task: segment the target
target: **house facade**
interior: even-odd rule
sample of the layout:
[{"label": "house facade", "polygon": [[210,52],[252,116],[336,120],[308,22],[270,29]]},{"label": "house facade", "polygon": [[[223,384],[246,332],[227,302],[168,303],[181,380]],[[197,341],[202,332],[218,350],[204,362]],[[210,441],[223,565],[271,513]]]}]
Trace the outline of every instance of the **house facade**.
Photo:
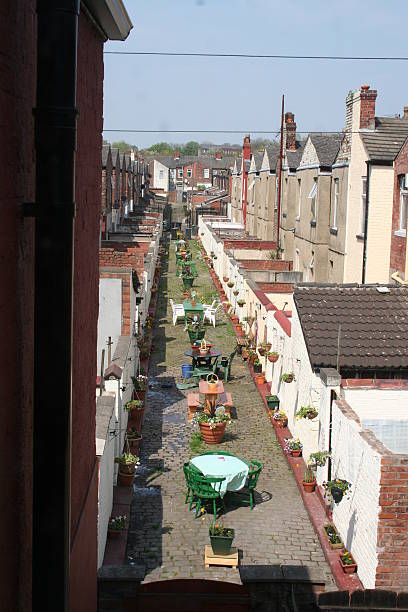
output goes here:
[{"label": "house facade", "polygon": [[[401,284],[408,283],[408,254],[407,231],[407,211],[408,189],[408,140],[406,140],[397,156],[394,166],[394,183],[393,208],[391,234],[390,261],[390,280]],[[404,107],[404,116],[408,116],[408,108]]]}]

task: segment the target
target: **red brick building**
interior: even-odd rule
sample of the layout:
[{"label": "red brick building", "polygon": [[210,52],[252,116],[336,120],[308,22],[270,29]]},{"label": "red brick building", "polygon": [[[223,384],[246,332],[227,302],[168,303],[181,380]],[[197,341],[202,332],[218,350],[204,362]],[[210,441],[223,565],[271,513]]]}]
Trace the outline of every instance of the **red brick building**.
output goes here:
[{"label": "red brick building", "polygon": [[2,353],[1,383],[4,406],[1,439],[0,483],[2,492],[0,510],[2,553],[0,563],[2,579],[2,609],[27,611],[36,605],[40,610],[96,611],[97,503],[98,466],[95,454],[95,422],[96,332],[98,308],[98,250],[101,201],[101,164],[103,84],[103,44],[108,38],[124,40],[132,27],[121,0],[113,13],[112,1],[18,0],[12,5],[3,2],[0,8],[0,113],[3,145],[0,150],[0,207],[2,211],[0,285],[0,321],[7,350]]}]

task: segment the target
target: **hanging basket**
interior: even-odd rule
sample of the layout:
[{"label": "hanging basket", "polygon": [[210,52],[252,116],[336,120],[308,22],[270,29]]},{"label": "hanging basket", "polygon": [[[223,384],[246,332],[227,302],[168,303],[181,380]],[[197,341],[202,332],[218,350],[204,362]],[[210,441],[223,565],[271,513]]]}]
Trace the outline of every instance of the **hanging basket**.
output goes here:
[{"label": "hanging basket", "polygon": [[212,373],[207,376],[208,391],[213,392],[217,391],[218,389],[218,376],[214,373]]}]

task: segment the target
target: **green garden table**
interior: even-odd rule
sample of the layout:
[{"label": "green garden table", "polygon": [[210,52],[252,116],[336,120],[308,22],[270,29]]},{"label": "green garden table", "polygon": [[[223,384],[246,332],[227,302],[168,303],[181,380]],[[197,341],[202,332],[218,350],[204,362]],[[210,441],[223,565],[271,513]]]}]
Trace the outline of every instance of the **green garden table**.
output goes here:
[{"label": "green garden table", "polygon": [[220,454],[210,455],[200,455],[191,459],[190,463],[200,470],[204,476],[211,477],[225,477],[225,481],[221,483],[220,495],[222,499],[228,491],[238,491],[244,487],[248,475],[249,465],[239,458],[234,456]]},{"label": "green garden table", "polygon": [[186,325],[189,316],[191,318],[195,316],[202,321],[203,317],[203,304],[199,302],[197,302],[194,307],[190,301],[184,301],[183,303],[185,314],[184,319]]}]

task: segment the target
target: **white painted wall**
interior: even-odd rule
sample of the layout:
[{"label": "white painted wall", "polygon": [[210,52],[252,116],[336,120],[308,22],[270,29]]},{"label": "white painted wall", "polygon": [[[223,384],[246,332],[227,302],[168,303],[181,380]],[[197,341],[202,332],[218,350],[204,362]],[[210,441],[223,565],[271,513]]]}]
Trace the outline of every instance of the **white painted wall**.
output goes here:
[{"label": "white painted wall", "polygon": [[116,420],[114,412],[110,421],[107,437],[105,441],[99,441],[97,438],[97,447],[96,451],[99,456],[98,496],[98,568],[102,566],[105,551],[108,525],[112,510],[113,504],[113,490],[115,447],[115,438],[109,434],[109,431],[114,431],[116,424]]},{"label": "white painted wall", "polygon": [[344,542],[347,549],[351,551],[358,565],[358,574],[364,588],[375,588],[375,574],[378,561],[377,543],[378,516],[380,509],[379,500],[381,469],[381,457],[360,435],[362,429],[353,419],[347,419],[335,401],[332,410],[332,478],[341,478],[350,482],[352,486],[350,499],[343,498],[339,504],[334,504],[333,513],[333,520]]},{"label": "white painted wall", "polygon": [[121,334],[122,324],[122,283],[121,279],[100,278],[99,285],[99,304],[98,327],[97,358],[97,371],[99,376],[101,361],[101,352],[105,348],[105,367],[107,367],[107,340],[110,335],[113,342],[111,349],[113,355],[118,339]]},{"label": "white painted wall", "polygon": [[169,168],[161,163],[160,161],[154,160],[153,165],[154,163],[153,174],[153,188],[162,189],[167,192],[169,189]]}]

